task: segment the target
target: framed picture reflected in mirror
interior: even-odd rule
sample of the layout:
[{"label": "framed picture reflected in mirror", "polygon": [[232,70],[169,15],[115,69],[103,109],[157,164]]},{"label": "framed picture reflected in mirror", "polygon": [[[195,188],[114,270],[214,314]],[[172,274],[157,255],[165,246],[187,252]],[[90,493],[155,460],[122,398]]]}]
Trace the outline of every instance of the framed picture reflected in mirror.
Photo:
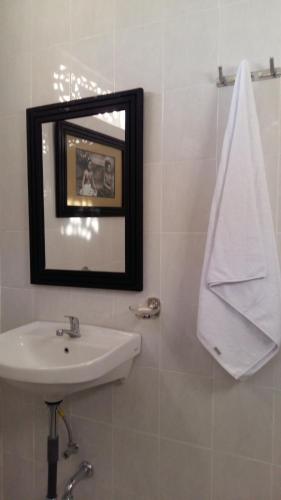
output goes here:
[{"label": "framed picture reflected in mirror", "polygon": [[55,129],[56,159],[56,217],[81,216],[119,216],[124,215],[124,164],[125,142],[121,140],[66,121],[57,121]]}]

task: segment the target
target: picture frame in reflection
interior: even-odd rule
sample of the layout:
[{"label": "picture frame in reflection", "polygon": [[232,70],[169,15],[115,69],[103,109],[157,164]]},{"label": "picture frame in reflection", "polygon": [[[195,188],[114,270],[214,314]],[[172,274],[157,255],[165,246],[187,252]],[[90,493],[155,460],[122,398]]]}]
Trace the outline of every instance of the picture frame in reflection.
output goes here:
[{"label": "picture frame in reflection", "polygon": [[125,142],[121,140],[70,122],[58,121],[55,127],[56,161],[55,165],[56,171],[56,212],[57,217],[120,216],[125,214],[124,199],[124,160]]}]

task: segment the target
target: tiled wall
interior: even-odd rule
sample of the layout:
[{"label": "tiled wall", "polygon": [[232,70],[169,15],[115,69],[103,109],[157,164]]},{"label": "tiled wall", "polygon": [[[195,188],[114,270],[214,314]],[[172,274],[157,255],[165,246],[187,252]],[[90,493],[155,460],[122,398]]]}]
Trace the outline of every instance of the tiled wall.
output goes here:
[{"label": "tiled wall", "polygon": [[[35,319],[62,319],[64,314],[73,313],[85,322],[110,325],[143,333],[143,352],[126,384],[81,394],[68,402],[76,437],[80,445],[80,455],[60,464],[60,485],[82,458],[92,460],[96,471],[94,481],[82,483],[74,497],[78,500],[277,500],[281,498],[281,356],[246,383],[235,383],[214,363],[195,338],[198,287],[209,211],[216,170],[232,89],[216,89],[217,64],[222,63],[226,73],[234,71],[242,58],[248,58],[253,69],[263,68],[271,55],[281,66],[281,0],[0,0],[0,130],[2,282],[2,331]],[[83,75],[103,90],[116,90],[143,86],[145,91],[144,200],[144,292],[140,293],[70,289],[29,285],[25,120],[25,107],[58,101],[59,97],[77,95],[71,73],[78,77]],[[46,414],[43,404],[4,386],[1,398],[4,460],[0,459],[0,471],[4,471],[2,500],[40,500],[45,494],[45,440],[47,429]],[[281,232],[280,201],[280,80],[254,84],[262,132],[272,206],[277,233]],[[151,295],[161,296],[163,309],[160,321],[138,321],[128,311],[128,306]],[[61,64],[65,75],[63,92],[56,90],[54,74],[60,71]],[[80,88],[81,96],[89,95],[89,89]]]}]

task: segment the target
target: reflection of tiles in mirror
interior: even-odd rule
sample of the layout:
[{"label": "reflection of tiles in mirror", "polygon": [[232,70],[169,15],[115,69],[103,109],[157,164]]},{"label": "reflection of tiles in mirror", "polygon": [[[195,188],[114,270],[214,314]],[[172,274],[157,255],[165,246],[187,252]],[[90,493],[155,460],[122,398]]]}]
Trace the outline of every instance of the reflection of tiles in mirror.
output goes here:
[{"label": "reflection of tiles in mirror", "polygon": [[[98,114],[98,115],[87,116],[80,118],[74,118],[66,120],[67,122],[81,126],[97,132],[103,133],[109,136],[120,140],[125,141],[125,109],[120,111],[115,111],[111,113]],[[107,121],[107,116],[109,118]]]},{"label": "reflection of tiles in mirror", "polygon": [[45,226],[45,239],[46,267],[54,269],[83,270],[91,270],[113,272],[125,272],[125,226],[123,218],[81,218],[76,218],[49,220],[49,226]]},{"label": "reflection of tiles in mirror", "polygon": [[61,235],[67,234],[65,235],[70,236],[77,236],[84,239],[88,240],[92,239],[92,233],[99,233],[99,222],[98,218],[89,218],[91,217],[84,218],[76,217],[74,218],[70,218],[66,226],[61,225]]}]

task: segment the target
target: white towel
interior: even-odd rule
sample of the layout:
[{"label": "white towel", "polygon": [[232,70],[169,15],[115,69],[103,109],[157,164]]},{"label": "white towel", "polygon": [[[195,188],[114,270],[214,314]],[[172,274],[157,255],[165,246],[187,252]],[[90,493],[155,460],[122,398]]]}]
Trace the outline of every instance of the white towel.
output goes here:
[{"label": "white towel", "polygon": [[281,339],[281,284],[279,264],[267,186],[259,128],[248,61],[242,61],[237,74],[229,117],[224,139],[221,158],[211,210],[199,298],[198,325],[198,337],[205,347],[225,369],[236,379],[252,375],[275,355],[278,351]]}]

